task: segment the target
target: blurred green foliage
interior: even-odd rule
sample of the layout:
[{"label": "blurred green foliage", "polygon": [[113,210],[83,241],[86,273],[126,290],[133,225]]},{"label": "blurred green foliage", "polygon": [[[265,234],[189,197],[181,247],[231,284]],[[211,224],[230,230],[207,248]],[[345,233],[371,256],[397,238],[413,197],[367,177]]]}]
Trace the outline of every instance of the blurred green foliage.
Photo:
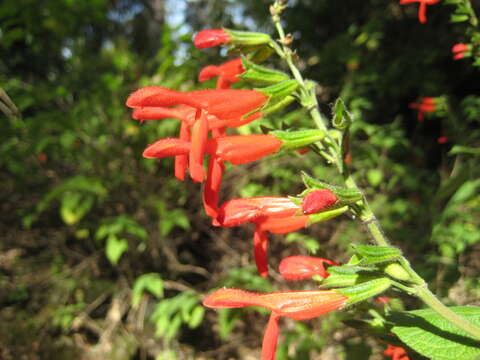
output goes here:
[{"label": "blurred green foliage", "polygon": [[[202,66],[223,61],[216,50],[199,52],[190,44],[193,32],[205,27],[224,27],[274,32],[268,17],[269,1],[49,0],[3,0],[0,4],[0,145],[1,215],[0,272],[1,299],[0,358],[107,359],[242,358],[258,350],[266,316],[249,310],[223,310],[216,316],[200,307],[201,294],[221,285],[263,291],[301,287],[258,277],[251,265],[251,228],[214,229],[202,211],[199,185],[173,179],[171,159],[158,162],[141,158],[144,147],[161,137],[176,136],[178,121],[170,120],[137,124],[123,105],[129,93],[141,86],[156,85],[185,90],[213,85],[198,84],[196,78]],[[480,79],[477,56],[454,62],[450,51],[452,44],[474,41],[477,34],[463,0],[448,1],[429,8],[427,25],[418,25],[416,5],[398,6],[398,1],[370,0],[366,1],[292,0],[284,18],[287,31],[293,34],[302,72],[319,84],[318,93],[323,112],[328,115],[339,95],[354,118],[351,130],[352,167],[387,232],[437,292],[458,305],[472,304],[480,295],[479,187]],[[339,181],[333,170],[321,164],[315,154],[279,154],[262,162],[228,169],[221,199],[265,195],[295,195],[303,191],[299,170],[334,184]],[[352,335],[351,330],[340,324],[347,314],[330,314],[326,320],[285,326],[278,359],[307,359],[313,354],[336,354],[336,359],[365,359],[382,351],[362,334]],[[346,217],[285,236],[273,236],[270,247],[270,264],[275,267],[285,255],[314,253],[343,263],[351,254],[350,242],[369,243],[359,226]],[[292,105],[283,114],[268,117],[238,130],[242,134],[261,132],[262,128],[311,128],[307,114]],[[420,122],[408,104],[425,95],[442,99],[444,106]],[[266,66],[285,68],[272,59]],[[437,140],[444,135],[449,140],[441,145]],[[406,306],[415,305],[411,299],[404,298]],[[236,341],[228,344],[234,333]]]}]

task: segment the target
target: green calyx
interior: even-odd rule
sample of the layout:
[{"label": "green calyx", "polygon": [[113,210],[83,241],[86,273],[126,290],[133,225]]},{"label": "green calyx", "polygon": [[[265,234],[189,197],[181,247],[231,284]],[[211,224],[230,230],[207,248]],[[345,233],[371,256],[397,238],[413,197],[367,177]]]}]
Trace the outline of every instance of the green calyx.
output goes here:
[{"label": "green calyx", "polygon": [[325,131],[321,130],[312,129],[310,130],[288,131],[284,131],[280,130],[270,131],[269,134],[274,136],[283,142],[282,149],[290,150],[295,149],[304,148],[315,142],[323,140],[325,136]]},{"label": "green calyx", "polygon": [[235,45],[247,46],[267,44],[273,41],[268,34],[254,32],[238,31],[224,28],[223,30],[229,34],[231,38],[229,43]]},{"label": "green calyx", "polygon": [[359,259],[356,265],[370,265],[382,263],[392,261],[398,259],[402,255],[401,251],[397,248],[392,247],[388,246],[378,246],[360,245],[356,245],[352,244],[351,246],[354,250]]},{"label": "green calyx", "polygon": [[316,179],[310,176],[306,173],[302,171],[302,179],[307,189],[302,195],[303,196],[307,194],[312,191],[317,190],[325,189],[329,190],[336,195],[336,197],[340,200],[341,204],[353,204],[359,201],[363,198],[363,194],[359,190],[342,187],[337,186],[326,183]]},{"label": "green calyx", "polygon": [[312,224],[329,220],[338,216],[344,213],[349,210],[348,206],[345,206],[333,209],[324,211],[318,213],[310,214],[309,217],[308,225],[312,225]]},{"label": "green calyx", "polygon": [[270,86],[263,88],[255,88],[255,90],[264,94],[270,97],[270,101],[290,95],[300,86],[297,80],[289,79],[290,80],[285,80]]},{"label": "green calyx", "polygon": [[411,276],[410,275],[400,264],[396,263],[392,263],[387,265],[386,265],[384,269],[384,273],[388,275],[392,278],[396,280],[407,281],[411,280]]},{"label": "green calyx", "polygon": [[347,297],[348,297],[347,304],[350,305],[367,299],[371,297],[376,296],[380,294],[389,288],[392,284],[391,280],[387,278],[379,278],[372,280],[368,281],[352,286],[340,289],[334,290],[337,292]]},{"label": "green calyx", "polygon": [[263,66],[258,65],[253,62],[248,60],[246,57],[242,57],[242,63],[245,70],[242,74],[237,77],[248,82],[263,85],[270,85],[279,83],[290,79],[288,75],[282,72],[270,69]]}]

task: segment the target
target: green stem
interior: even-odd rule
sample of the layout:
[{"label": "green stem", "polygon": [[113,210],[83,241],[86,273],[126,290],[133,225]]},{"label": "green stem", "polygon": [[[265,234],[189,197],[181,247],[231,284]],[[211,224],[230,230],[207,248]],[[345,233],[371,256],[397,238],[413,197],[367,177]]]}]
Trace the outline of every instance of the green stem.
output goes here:
[{"label": "green stem", "polygon": [[480,340],[480,329],[476,326],[471,323],[458,315],[449,308],[439,301],[437,297],[430,291],[426,285],[416,287],[416,295],[427,305],[432,309],[442,316],[442,317],[474,337],[475,339]]}]

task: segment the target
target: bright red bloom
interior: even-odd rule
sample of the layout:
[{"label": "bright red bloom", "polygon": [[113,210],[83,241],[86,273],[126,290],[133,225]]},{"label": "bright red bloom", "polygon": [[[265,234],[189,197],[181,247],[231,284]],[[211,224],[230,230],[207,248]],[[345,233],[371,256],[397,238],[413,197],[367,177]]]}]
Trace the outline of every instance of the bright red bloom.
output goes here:
[{"label": "bright red bloom", "polygon": [[390,298],[385,296],[380,296],[376,298],[375,297],[375,302],[378,304],[386,304],[390,302]]},{"label": "bright red bloom", "polygon": [[244,223],[257,221],[260,217],[281,218],[287,217],[299,212],[300,207],[287,197],[254,197],[250,198],[242,198],[232,199],[224,203],[223,204],[219,211],[218,221],[220,226],[227,227],[237,226]]},{"label": "bright red bloom", "polygon": [[452,51],[454,60],[458,60],[470,55],[470,49],[471,49],[469,44],[459,43],[457,44],[456,44],[452,47]]},{"label": "bright red bloom", "polygon": [[279,331],[278,324],[278,319],[282,317],[288,317],[297,320],[306,320],[311,319],[340,308],[344,306],[348,298],[333,290],[289,291],[258,294],[241,290],[224,288],[216,291],[207,296],[203,302],[204,306],[212,308],[240,308],[248,306],[259,306],[268,309],[272,311],[269,322],[266,329],[262,346],[262,360],[275,360],[276,346],[278,340]]},{"label": "bright red bloom", "polygon": [[432,5],[437,3],[441,0],[400,0],[400,5],[410,4],[411,3],[418,2],[419,4],[418,16],[420,23],[424,24],[427,20],[426,15],[426,11],[427,5]]},{"label": "bright red bloom", "polygon": [[205,67],[200,71],[198,79],[201,82],[205,81],[218,76],[217,84],[216,89],[226,89],[230,87],[230,85],[241,80],[237,76],[241,74],[245,71],[244,66],[243,68],[241,57],[233,60],[228,61],[218,66],[210,65]]},{"label": "bright red bloom", "polygon": [[384,355],[392,358],[392,360],[409,360],[409,358],[404,348],[397,346],[395,346],[388,344],[387,348],[384,352]]},{"label": "bright red bloom", "polygon": [[203,160],[206,149],[209,129],[226,127],[231,123],[235,126],[240,126],[260,116],[260,114],[254,114],[244,118],[245,115],[261,108],[269,98],[265,94],[252,90],[233,90],[229,89],[203,90],[184,93],[156,86],[141,88],[130,95],[127,100],[127,106],[134,108],[134,118],[141,120],[149,120],[157,118],[174,117],[179,119],[188,124],[188,128],[182,125],[180,139],[192,141],[188,162],[185,156],[176,157],[175,176],[183,181],[187,167],[190,166],[190,175],[194,181],[200,182],[204,180],[205,174],[203,167]]},{"label": "bright red bloom", "polygon": [[446,144],[449,140],[450,139],[446,136],[442,136],[438,138],[437,141],[438,144]]},{"label": "bright red bloom", "polygon": [[425,113],[429,113],[437,111],[436,100],[434,97],[421,97],[418,102],[414,103],[410,103],[409,106],[410,108],[418,110],[418,121],[423,121]]},{"label": "bright red bloom", "polygon": [[334,193],[327,189],[323,189],[317,190],[311,192],[304,197],[302,204],[302,209],[305,214],[310,214],[319,212],[327,209],[333,205],[339,200]]},{"label": "bright red bloom", "polygon": [[230,43],[231,37],[225,30],[221,29],[207,29],[201,31],[195,36],[194,40],[194,44],[197,49],[202,49],[209,48],[220,45]]},{"label": "bright red bloom", "polygon": [[282,277],[287,280],[300,280],[310,278],[316,275],[321,276],[322,278],[326,278],[330,275],[325,268],[325,264],[336,266],[340,265],[327,259],[317,257],[305,256],[290,256],[282,260],[279,266],[279,271]]},{"label": "bright red bloom", "polygon": [[[278,151],[283,143],[272,135],[239,135],[237,136],[227,136],[209,139],[205,142],[204,151],[212,156],[224,161],[228,161],[235,165],[242,164],[255,161]],[[192,142],[180,139],[167,138],[161,139],[147,147],[143,153],[145,158],[161,158],[171,156],[190,154],[195,146],[199,147],[204,146],[202,142],[194,144],[193,139],[198,132],[205,132],[205,118],[197,126],[192,128]],[[202,139],[205,137],[198,137]]]},{"label": "bright red bloom", "polygon": [[233,199],[226,202],[219,208],[217,218],[213,220],[213,225],[217,226],[228,227],[237,226],[247,222],[255,224],[256,228],[254,235],[254,256],[258,272],[261,276],[266,277],[268,273],[267,248],[268,248],[268,232],[282,234],[298,230],[308,225],[309,216],[304,215],[298,216],[294,215],[299,212],[301,208],[287,197],[254,197],[252,198],[243,198]]},{"label": "bright red bloom", "polygon": [[243,164],[255,161],[261,158],[272,154],[278,151],[283,142],[274,136],[266,134],[258,134],[256,135],[245,135],[218,137],[219,138],[210,139],[208,143],[207,152],[214,154],[224,160],[236,165]]},{"label": "bright red bloom", "polygon": [[152,86],[138,89],[127,98],[126,106],[133,108],[156,107],[170,107],[178,105],[187,105],[198,110],[202,109],[222,120],[235,119],[241,118],[246,114],[259,109],[266,103],[269,97],[262,93],[254,90],[214,89],[201,90],[189,92],[181,92],[157,86]]}]

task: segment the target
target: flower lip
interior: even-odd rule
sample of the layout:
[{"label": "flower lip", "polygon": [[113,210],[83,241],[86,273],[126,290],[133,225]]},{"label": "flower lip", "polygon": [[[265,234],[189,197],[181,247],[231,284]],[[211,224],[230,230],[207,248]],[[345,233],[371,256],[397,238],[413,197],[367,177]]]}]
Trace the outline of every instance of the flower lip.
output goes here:
[{"label": "flower lip", "polygon": [[180,139],[174,138],[164,138],[150,145],[145,149],[143,153],[143,157],[148,158],[160,158],[172,156],[184,155],[189,153],[190,149],[190,143],[186,141]]},{"label": "flower lip", "polygon": [[305,256],[290,256],[282,260],[279,266],[279,271],[282,277],[287,280],[300,280],[310,278],[316,275],[326,278],[330,275],[325,268],[325,264],[336,266],[340,265],[330,260],[317,257]]}]

